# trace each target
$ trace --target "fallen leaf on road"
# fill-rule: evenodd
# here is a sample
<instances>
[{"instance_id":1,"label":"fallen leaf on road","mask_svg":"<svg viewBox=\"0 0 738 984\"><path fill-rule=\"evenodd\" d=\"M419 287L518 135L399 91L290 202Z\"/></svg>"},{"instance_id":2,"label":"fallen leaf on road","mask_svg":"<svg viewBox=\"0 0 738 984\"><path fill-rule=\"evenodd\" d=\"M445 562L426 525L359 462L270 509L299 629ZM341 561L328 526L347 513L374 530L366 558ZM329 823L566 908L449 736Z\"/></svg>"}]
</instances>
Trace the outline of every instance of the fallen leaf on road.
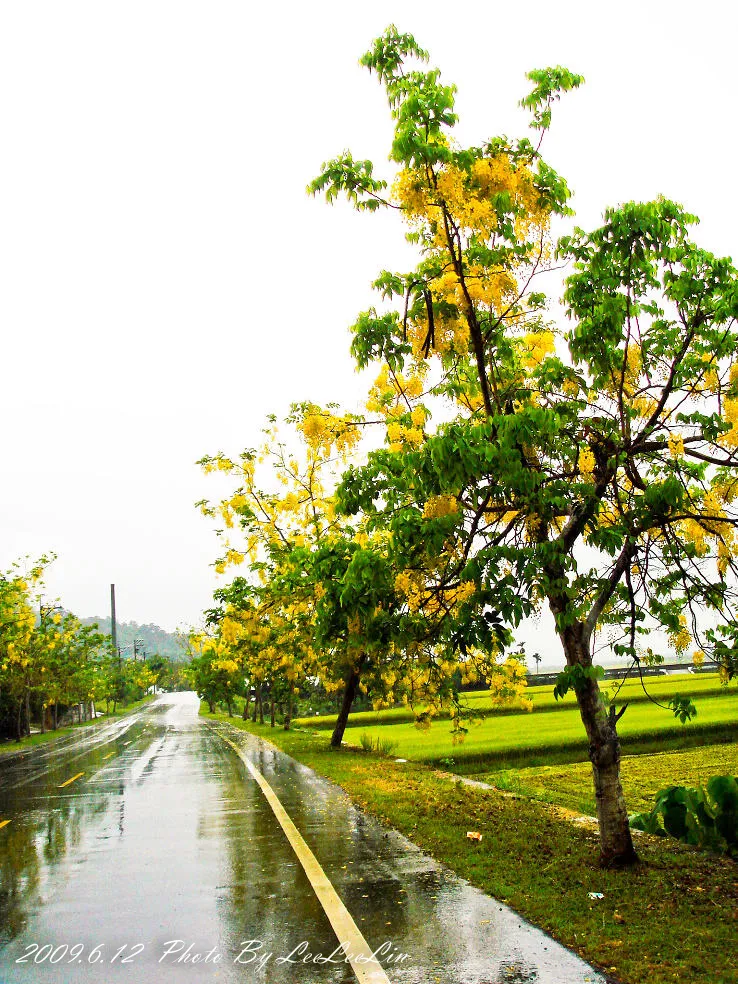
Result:
<instances>
[{"instance_id":1,"label":"fallen leaf on road","mask_svg":"<svg viewBox=\"0 0 738 984\"><path fill-rule=\"evenodd\" d=\"M466 835L467 839L469 839L474 841L481 842L483 836L480 832L474 831L468 831Z\"/></svg>"}]
</instances>

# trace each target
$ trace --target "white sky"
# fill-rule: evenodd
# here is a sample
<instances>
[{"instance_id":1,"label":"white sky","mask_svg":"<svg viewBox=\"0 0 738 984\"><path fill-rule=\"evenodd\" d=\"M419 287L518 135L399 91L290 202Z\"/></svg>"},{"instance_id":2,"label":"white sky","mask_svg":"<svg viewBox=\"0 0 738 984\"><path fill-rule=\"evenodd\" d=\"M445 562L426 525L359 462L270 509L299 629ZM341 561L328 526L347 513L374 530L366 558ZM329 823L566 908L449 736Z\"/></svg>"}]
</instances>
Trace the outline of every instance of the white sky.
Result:
<instances>
[{"instance_id":1,"label":"white sky","mask_svg":"<svg viewBox=\"0 0 738 984\"><path fill-rule=\"evenodd\" d=\"M734 3L632 2L443 2L260 4L247 2L8 0L0 5L0 320L2 335L0 498L0 570L22 555L54 550L59 556L48 577L49 592L81 616L107 613L110 581L116 582L120 620L155 621L168 629L195 622L212 597L217 540L192 504L220 491L193 463L205 453L235 453L256 443L267 412L283 413L295 399L355 403L361 392L348 355L348 325L372 300L367 286L381 267L410 267L401 231L388 216L360 216L306 197L304 187L324 161L346 148L383 166L392 126L382 91L356 60L390 21L413 33L458 89L459 139L475 142L501 132L523 136L528 120L516 103L527 91L526 70L559 63L585 75L588 84L558 105L545 153L574 189L578 224L592 228L608 204L666 194L702 217L698 240L716 253L733 254L738 223L735 44L738 16Z\"/></svg>"}]
</instances>

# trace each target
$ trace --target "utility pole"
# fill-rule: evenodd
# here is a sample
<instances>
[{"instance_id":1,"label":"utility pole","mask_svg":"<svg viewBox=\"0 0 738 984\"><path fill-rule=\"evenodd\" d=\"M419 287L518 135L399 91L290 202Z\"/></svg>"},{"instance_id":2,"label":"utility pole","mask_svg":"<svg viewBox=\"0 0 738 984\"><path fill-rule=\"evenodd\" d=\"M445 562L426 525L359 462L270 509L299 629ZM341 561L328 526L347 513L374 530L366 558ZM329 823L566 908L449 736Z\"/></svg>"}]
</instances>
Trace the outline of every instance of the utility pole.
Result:
<instances>
[{"instance_id":1,"label":"utility pole","mask_svg":"<svg viewBox=\"0 0 738 984\"><path fill-rule=\"evenodd\" d=\"M121 651L117 644L116 610L115 601L115 584L110 584L111 610L111 640L114 659L117 655L118 674L113 697L113 713L115 714L117 702L121 689Z\"/></svg>"},{"instance_id":2,"label":"utility pole","mask_svg":"<svg viewBox=\"0 0 738 984\"><path fill-rule=\"evenodd\" d=\"M110 588L111 600L111 633L112 645L114 653L117 652L117 640L116 617L115 594L115 585L111 584Z\"/></svg>"}]
</instances>

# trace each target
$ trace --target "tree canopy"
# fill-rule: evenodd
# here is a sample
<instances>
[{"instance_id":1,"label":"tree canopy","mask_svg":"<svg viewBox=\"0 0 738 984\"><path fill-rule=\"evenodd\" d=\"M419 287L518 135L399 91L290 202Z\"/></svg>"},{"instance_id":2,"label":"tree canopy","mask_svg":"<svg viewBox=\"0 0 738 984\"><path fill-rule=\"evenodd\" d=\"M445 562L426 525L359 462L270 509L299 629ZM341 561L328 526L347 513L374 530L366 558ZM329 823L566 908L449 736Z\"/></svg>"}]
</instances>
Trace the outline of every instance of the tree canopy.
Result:
<instances>
[{"instance_id":1,"label":"tree canopy","mask_svg":"<svg viewBox=\"0 0 738 984\"><path fill-rule=\"evenodd\" d=\"M730 260L714 256L693 242L694 217L665 198L606 209L602 227L553 239L552 220L570 215L567 183L544 159L541 149L556 100L584 80L561 66L529 72L532 91L522 101L536 139L495 136L476 146L462 147L455 140L455 87L444 83L412 36L390 27L361 60L383 85L396 128L389 156L394 176L378 177L373 164L346 152L325 164L308 190L331 201L343 196L359 211L396 210L419 257L412 271L382 271L373 283L382 300L356 318L351 349L358 367L377 371L361 420L310 411L323 431L339 418L346 436L374 423L384 428L384 444L349 462L319 524L307 511L299 537L273 535L257 570L292 599L312 597L303 640L325 643L334 660L350 656L347 693L360 658L393 673L406 684L387 684L386 697L396 700L414 673L437 674L444 695L455 670L493 676L511 629L546 606L553 615L565 665L557 691L575 690L586 734L597 796L603 864L626 864L635 859L619 775L618 709L600 695L594 656L598 644L630 660L634 668L663 657L648 635L662 630L675 650L715 661L726 680L737 667L735 538L738 449L738 279ZM541 280L562 264L569 270L562 297L567 319L562 325L551 316ZM241 510L241 525L250 532L256 515L252 503ZM691 713L690 703L677 698L672 710L684 719ZM286 498L267 504L275 517Z\"/></svg>"}]
</instances>

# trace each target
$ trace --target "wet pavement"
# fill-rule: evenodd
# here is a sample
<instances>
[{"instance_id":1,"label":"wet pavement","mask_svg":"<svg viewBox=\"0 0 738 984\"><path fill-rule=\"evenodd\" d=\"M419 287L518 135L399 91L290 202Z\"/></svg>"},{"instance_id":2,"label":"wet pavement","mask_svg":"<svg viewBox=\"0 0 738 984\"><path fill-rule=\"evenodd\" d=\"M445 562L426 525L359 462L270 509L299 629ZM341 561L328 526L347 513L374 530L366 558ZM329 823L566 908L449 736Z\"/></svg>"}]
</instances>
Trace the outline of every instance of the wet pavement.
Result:
<instances>
[{"instance_id":1,"label":"wet pavement","mask_svg":"<svg viewBox=\"0 0 738 984\"><path fill-rule=\"evenodd\" d=\"M364 815L343 792L265 742L229 727L197 718L198 702L192 693L163 696L143 711L84 736L0 764L0 826L0 866L0 983L83 984L90 982L256 982L260 984L344 984L356 980L310 882L258 786L222 735L236 744L271 785L373 950L383 947L382 963L391 984L585 984L603 984L606 979L505 907L449 873L399 835Z\"/></svg>"}]
</instances>

